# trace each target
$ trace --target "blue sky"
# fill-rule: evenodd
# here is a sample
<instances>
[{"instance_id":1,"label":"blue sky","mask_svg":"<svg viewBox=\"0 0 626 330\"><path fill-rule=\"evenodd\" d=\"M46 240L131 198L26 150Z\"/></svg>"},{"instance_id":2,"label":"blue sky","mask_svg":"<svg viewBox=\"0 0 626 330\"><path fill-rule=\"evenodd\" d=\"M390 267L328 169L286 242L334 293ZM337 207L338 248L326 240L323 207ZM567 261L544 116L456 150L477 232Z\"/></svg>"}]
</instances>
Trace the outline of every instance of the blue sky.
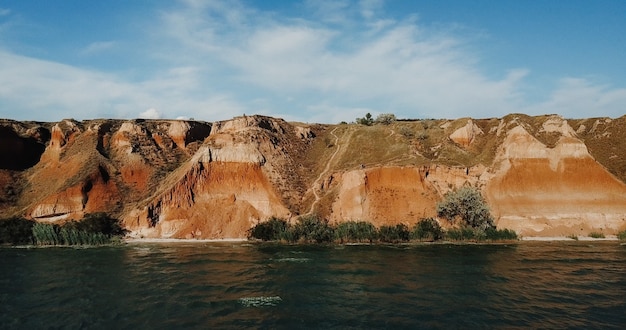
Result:
<instances>
[{"instance_id":1,"label":"blue sky","mask_svg":"<svg viewBox=\"0 0 626 330\"><path fill-rule=\"evenodd\" d=\"M42 1L4 0L0 2L0 117L21 120L56 121L65 118L191 118L209 121L228 119L242 114L264 114L297 121L331 123L350 121L365 114L394 113L401 118L501 117L509 113L558 114L568 118L617 117L626 114L626 0L490 1L483 0L393 1L370 0L354 1L212 1L84 0Z\"/></svg>"}]
</instances>

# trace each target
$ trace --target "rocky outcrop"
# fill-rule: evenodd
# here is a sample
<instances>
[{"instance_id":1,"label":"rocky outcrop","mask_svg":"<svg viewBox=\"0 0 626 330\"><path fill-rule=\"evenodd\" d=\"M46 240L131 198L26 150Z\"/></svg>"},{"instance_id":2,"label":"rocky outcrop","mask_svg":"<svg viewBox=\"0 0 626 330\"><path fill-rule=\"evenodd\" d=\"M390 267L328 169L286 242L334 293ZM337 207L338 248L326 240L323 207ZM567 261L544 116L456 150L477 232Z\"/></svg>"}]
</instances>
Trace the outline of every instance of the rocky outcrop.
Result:
<instances>
[{"instance_id":1,"label":"rocky outcrop","mask_svg":"<svg viewBox=\"0 0 626 330\"><path fill-rule=\"evenodd\" d=\"M355 220L370 221L376 225L413 224L425 217L436 217L436 206L446 193L463 186L472 186L481 190L489 203L498 227L513 229L524 236L550 236L583 235L595 230L610 235L626 228L626 118L566 120L556 115L533 117L517 114L498 119L480 119L405 121L375 126L301 124L263 116L243 116L215 123L172 120L101 120L83 121L65 120L58 123L24 123L7 120L0 121L0 216L21 215L40 221L56 222L82 218L86 213L107 212L121 219L134 237L205 238L242 238L254 224L274 216L292 221L303 214L317 214L335 222Z\"/></svg>"},{"instance_id":2,"label":"rocky outcrop","mask_svg":"<svg viewBox=\"0 0 626 330\"><path fill-rule=\"evenodd\" d=\"M520 234L529 236L542 235L560 236L585 234L591 231L614 233L625 227L626 215L626 185L611 174L593 159L582 141L574 137L573 129L564 121L558 124L553 121L546 126L556 127L561 136L555 147L549 148L540 142L519 125L509 131L496 160L497 171L492 180L489 181L485 190L499 227L515 229Z\"/></svg>"},{"instance_id":3,"label":"rocky outcrop","mask_svg":"<svg viewBox=\"0 0 626 330\"><path fill-rule=\"evenodd\" d=\"M427 180L429 168L415 167L378 167L371 169L363 169L346 172L336 178L338 185L337 197L333 203L331 220L337 222L353 220L369 220L377 226L401 223L412 225L423 218L436 216L435 208L440 197L434 185Z\"/></svg>"},{"instance_id":4,"label":"rocky outcrop","mask_svg":"<svg viewBox=\"0 0 626 330\"><path fill-rule=\"evenodd\" d=\"M449 137L453 141L458 144L462 146L467 147L473 142L478 135L485 134L471 119L468 120L466 125L454 131Z\"/></svg>"}]
</instances>

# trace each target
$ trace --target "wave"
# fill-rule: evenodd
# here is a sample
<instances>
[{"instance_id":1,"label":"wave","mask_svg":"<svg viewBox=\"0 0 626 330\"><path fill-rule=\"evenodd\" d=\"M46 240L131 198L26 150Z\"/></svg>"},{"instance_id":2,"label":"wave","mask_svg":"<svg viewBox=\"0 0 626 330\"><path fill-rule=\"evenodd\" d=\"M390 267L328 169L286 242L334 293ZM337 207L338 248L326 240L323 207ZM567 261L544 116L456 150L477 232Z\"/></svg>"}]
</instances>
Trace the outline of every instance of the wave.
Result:
<instances>
[{"instance_id":1,"label":"wave","mask_svg":"<svg viewBox=\"0 0 626 330\"><path fill-rule=\"evenodd\" d=\"M277 296L261 296L257 297L245 297L238 299L239 303L246 307L257 307L276 306L282 301L281 297Z\"/></svg>"},{"instance_id":2,"label":"wave","mask_svg":"<svg viewBox=\"0 0 626 330\"><path fill-rule=\"evenodd\" d=\"M308 262L312 259L308 258L299 258L287 257L285 258L275 259L275 261L280 262L292 262L301 263Z\"/></svg>"}]
</instances>

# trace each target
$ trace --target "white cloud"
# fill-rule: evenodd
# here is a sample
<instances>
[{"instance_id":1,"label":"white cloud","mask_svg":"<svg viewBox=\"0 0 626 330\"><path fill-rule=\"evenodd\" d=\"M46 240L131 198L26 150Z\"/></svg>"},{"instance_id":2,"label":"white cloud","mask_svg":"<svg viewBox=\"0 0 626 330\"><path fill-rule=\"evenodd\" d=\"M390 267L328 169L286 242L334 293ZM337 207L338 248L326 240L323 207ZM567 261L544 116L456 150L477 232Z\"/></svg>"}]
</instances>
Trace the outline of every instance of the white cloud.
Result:
<instances>
[{"instance_id":1,"label":"white cloud","mask_svg":"<svg viewBox=\"0 0 626 330\"><path fill-rule=\"evenodd\" d=\"M596 116L601 116L620 117L626 113L626 88L611 88L610 86L594 84L590 80L579 78L564 78L559 81L559 85L550 95L548 99L543 102L529 106L523 110L525 113L534 114L550 114L555 113L570 118L576 118Z\"/></svg>"},{"instance_id":2,"label":"white cloud","mask_svg":"<svg viewBox=\"0 0 626 330\"><path fill-rule=\"evenodd\" d=\"M381 0L361 0L359 4L361 8L361 15L366 19L372 19L376 14L376 12L381 10L383 6L383 1Z\"/></svg>"},{"instance_id":3,"label":"white cloud","mask_svg":"<svg viewBox=\"0 0 626 330\"><path fill-rule=\"evenodd\" d=\"M138 118L149 119L160 119L162 118L162 114L157 110L153 108L150 108L145 111L141 112L138 117Z\"/></svg>"},{"instance_id":4,"label":"white cloud","mask_svg":"<svg viewBox=\"0 0 626 330\"><path fill-rule=\"evenodd\" d=\"M161 109L163 116L173 118L182 112L203 120L223 120L241 114L242 106L229 95L205 89L200 93L195 89L197 84L196 78L197 72L195 68L175 68L156 74L154 78L141 81L128 81L123 77L18 55L0 50L0 98L0 116L13 119L54 121L69 117L78 119L101 118L132 118L142 109L153 107Z\"/></svg>"},{"instance_id":5,"label":"white cloud","mask_svg":"<svg viewBox=\"0 0 626 330\"><path fill-rule=\"evenodd\" d=\"M94 42L90 44L81 51L80 53L84 55L88 55L96 53L100 53L104 51L108 50L114 47L116 42L112 41L100 41L98 42Z\"/></svg>"},{"instance_id":6,"label":"white cloud","mask_svg":"<svg viewBox=\"0 0 626 330\"><path fill-rule=\"evenodd\" d=\"M306 0L305 4L307 8L313 15L315 17L321 21L326 23L337 24L346 24L349 20L350 13L349 11L351 3L347 0Z\"/></svg>"},{"instance_id":7,"label":"white cloud","mask_svg":"<svg viewBox=\"0 0 626 330\"><path fill-rule=\"evenodd\" d=\"M497 75L484 73L478 52L473 52L471 40L454 33L455 29L434 29L421 25L415 17L388 17L384 15L384 3L374 0L352 1L310 1L305 3L305 16L280 16L273 12L263 12L234 1L224 2L188 0L160 13L145 28L146 38L134 54L151 60L157 64L137 75L140 69L129 68L128 72L110 73L32 58L0 50L0 111L0 115L17 119L57 120L66 117L84 118L101 117L129 118L147 109L158 109L162 118L185 116L207 121L227 119L241 114L261 113L298 121L321 122L351 121L367 112L376 113L391 112L403 118L435 117L441 118L502 116L510 112L543 113L560 113L566 116L617 115L624 112L626 89L595 83L589 79L569 78L562 79L546 100L530 103L524 94L530 71L523 68L512 68ZM122 46L114 41L99 41L86 46L82 54L94 54ZM19 109L12 116L6 109Z\"/></svg>"}]
</instances>

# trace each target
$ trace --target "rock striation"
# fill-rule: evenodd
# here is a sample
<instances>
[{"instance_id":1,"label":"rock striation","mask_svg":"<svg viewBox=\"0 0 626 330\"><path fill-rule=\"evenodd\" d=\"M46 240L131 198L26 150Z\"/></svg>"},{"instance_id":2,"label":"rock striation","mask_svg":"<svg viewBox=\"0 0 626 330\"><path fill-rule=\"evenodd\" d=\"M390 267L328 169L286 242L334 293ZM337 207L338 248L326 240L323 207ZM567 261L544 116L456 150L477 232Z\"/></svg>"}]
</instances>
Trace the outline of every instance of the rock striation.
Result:
<instances>
[{"instance_id":1,"label":"rock striation","mask_svg":"<svg viewBox=\"0 0 626 330\"><path fill-rule=\"evenodd\" d=\"M594 231L612 235L626 228L626 117L568 120L556 115L532 117L515 113L504 118L400 121L387 125L331 125L292 123L265 116L243 116L215 123L178 120L66 120L56 123L21 122L0 119L0 217L22 216L40 221L59 222L80 219L87 213L106 212L120 218L133 237L174 238L243 238L251 227L274 216L293 221L300 215L315 214L336 222L355 220L369 221L377 226L401 223L411 225L423 218L436 216L436 206L447 192L463 186L477 187L486 198L499 228L511 228L523 236L551 236L584 235Z\"/></svg>"}]
</instances>

